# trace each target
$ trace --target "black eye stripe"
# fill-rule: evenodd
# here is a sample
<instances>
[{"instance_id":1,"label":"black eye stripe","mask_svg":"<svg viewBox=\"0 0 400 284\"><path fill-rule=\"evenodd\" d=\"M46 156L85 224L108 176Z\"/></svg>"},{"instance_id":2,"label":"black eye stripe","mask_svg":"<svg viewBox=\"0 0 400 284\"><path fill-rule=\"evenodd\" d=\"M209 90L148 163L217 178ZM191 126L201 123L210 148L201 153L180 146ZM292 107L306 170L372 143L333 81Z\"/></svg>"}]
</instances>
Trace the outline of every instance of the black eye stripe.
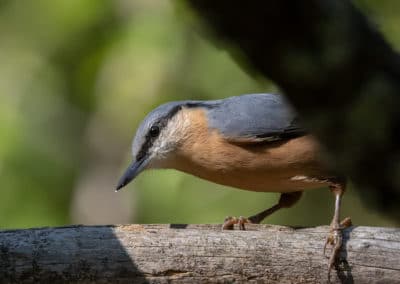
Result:
<instances>
[{"instance_id":1,"label":"black eye stripe","mask_svg":"<svg viewBox=\"0 0 400 284\"><path fill-rule=\"evenodd\" d=\"M148 150L153 146L155 140L158 138L159 134L162 130L167 124L170 119L182 108L182 105L178 105L171 109L171 111L165 116L160 119L154 123L153 124L148 131L145 137L145 141L142 146L136 157L136 161L142 159L148 154ZM158 127L158 131L157 135L152 135L150 130L154 127Z\"/></svg>"},{"instance_id":2,"label":"black eye stripe","mask_svg":"<svg viewBox=\"0 0 400 284\"><path fill-rule=\"evenodd\" d=\"M188 102L177 105L171 108L171 110L163 117L162 117L151 125L154 126L158 126L159 132L157 135L153 136L150 133L151 127L148 131L145 137L145 141L142 146L136 157L136 160L139 160L145 158L148 153L149 149L153 146L154 142L167 124L170 119L178 112L184 107L189 108L194 108L199 107L210 108L214 107L211 105L207 105L203 104L200 102L192 102L188 101Z\"/></svg>"}]
</instances>

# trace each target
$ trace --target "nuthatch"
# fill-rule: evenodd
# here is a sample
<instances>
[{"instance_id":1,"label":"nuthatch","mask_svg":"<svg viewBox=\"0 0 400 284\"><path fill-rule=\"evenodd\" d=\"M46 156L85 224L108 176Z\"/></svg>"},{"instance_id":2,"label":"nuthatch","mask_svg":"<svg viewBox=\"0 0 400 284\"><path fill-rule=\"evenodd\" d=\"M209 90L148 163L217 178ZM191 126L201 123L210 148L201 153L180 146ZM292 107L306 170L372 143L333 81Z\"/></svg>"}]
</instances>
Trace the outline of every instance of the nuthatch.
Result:
<instances>
[{"instance_id":1,"label":"nuthatch","mask_svg":"<svg viewBox=\"0 0 400 284\"><path fill-rule=\"evenodd\" d=\"M243 230L245 223L260 223L264 218L281 208L291 207L299 200L304 190L328 186L335 195L335 208L330 235L325 243L333 246L329 262L329 272L333 266L342 244L341 230L350 220L340 223L339 216L341 198L345 189L345 179L333 173L322 162L319 143L299 124L297 115L282 96L271 94L251 94L210 101L182 101L166 103L158 107L148 114L137 131L132 145L133 161L118 183L117 190L121 189L145 169L156 168L170 168L182 171L213 182L246 190L266 192L281 192L280 201L274 206L248 218L227 217L223 226L224 229L231 229L235 223Z\"/></svg>"}]
</instances>

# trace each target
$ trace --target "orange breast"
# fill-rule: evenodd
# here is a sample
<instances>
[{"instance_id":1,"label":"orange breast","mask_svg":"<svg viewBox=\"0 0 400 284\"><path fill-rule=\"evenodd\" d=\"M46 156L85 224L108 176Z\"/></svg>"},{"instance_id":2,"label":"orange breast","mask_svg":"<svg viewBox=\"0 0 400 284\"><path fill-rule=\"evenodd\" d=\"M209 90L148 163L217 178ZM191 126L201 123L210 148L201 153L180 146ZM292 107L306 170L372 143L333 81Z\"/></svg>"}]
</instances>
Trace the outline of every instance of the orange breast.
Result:
<instances>
[{"instance_id":1,"label":"orange breast","mask_svg":"<svg viewBox=\"0 0 400 284\"><path fill-rule=\"evenodd\" d=\"M183 115L191 121L189 134L183 141L178 151L174 167L177 169L216 183L252 191L279 192L289 192L322 187L324 182L311 178L323 174L323 168L320 163L319 146L315 139L309 135L285 141L251 144L242 143L236 144L228 141L222 137L217 130L208 130L206 116L202 109L195 110L183 110Z\"/></svg>"}]
</instances>

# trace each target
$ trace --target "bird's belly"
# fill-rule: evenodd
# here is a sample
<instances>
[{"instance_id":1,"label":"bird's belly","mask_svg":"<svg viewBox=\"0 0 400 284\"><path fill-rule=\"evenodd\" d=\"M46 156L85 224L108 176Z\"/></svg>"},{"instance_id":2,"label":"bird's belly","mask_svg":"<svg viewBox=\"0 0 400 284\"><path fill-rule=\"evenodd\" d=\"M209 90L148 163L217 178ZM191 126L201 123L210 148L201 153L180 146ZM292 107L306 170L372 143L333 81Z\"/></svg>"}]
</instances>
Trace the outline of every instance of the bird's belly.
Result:
<instances>
[{"instance_id":1,"label":"bird's belly","mask_svg":"<svg viewBox=\"0 0 400 284\"><path fill-rule=\"evenodd\" d=\"M290 192L323 187L328 182L318 178L325 175L318 156L319 149L318 144L311 136L304 136L303 137L292 139L288 141L261 145L232 145L230 144L218 145L219 141L212 143L194 143L192 147L191 155L186 155L182 162L176 164L177 169L216 183L246 190L270 192ZM207 145L215 145L212 148Z\"/></svg>"},{"instance_id":2,"label":"bird's belly","mask_svg":"<svg viewBox=\"0 0 400 284\"><path fill-rule=\"evenodd\" d=\"M289 171L277 172L262 172L258 173L254 172L239 171L235 172L216 173L200 173L194 174L201 178L223 185L239 188L245 190L265 192L286 192L303 191L303 190L319 188L328 185L326 181L317 179L317 178L299 173Z\"/></svg>"}]
</instances>

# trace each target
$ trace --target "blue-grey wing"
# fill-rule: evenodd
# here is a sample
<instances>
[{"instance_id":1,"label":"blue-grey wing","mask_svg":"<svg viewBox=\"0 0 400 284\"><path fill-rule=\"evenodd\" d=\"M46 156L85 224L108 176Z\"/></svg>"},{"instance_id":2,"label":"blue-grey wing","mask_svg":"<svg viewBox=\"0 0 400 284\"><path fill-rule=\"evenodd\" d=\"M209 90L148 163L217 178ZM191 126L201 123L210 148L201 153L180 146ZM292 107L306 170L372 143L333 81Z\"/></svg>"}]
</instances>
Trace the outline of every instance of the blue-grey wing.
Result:
<instances>
[{"instance_id":1,"label":"blue-grey wing","mask_svg":"<svg viewBox=\"0 0 400 284\"><path fill-rule=\"evenodd\" d=\"M215 101L215 104L210 107L207 112L210 127L216 129L229 141L241 143L253 143L283 140L289 139L301 136L306 134L305 129L299 124L297 115L291 107L282 96L273 94L252 94L233 97L223 100Z\"/></svg>"}]
</instances>

